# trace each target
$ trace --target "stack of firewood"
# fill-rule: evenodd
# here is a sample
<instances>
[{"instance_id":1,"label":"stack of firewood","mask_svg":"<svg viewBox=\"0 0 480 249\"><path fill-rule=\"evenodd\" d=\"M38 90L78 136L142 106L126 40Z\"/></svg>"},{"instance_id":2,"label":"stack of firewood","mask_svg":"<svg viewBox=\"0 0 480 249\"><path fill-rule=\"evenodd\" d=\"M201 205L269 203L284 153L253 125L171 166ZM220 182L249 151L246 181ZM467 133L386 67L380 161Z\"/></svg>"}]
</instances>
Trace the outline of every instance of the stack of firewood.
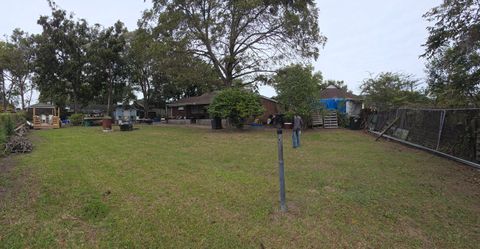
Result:
<instances>
[{"instance_id":1,"label":"stack of firewood","mask_svg":"<svg viewBox=\"0 0 480 249\"><path fill-rule=\"evenodd\" d=\"M28 134L29 128L24 124L21 125L15 129L15 134L9 137L8 141L5 145L5 152L12 153L27 153L32 151L33 149L33 145L30 140L26 137L27 132Z\"/></svg>"}]
</instances>

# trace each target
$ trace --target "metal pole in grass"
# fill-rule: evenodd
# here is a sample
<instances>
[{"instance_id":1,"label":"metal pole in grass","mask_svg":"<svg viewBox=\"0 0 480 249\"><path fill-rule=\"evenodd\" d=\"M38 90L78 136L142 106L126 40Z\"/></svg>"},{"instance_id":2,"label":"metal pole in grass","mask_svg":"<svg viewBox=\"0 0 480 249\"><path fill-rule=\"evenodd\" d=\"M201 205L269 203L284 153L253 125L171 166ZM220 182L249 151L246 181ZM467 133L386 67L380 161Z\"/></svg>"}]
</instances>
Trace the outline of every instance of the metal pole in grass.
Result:
<instances>
[{"instance_id":1,"label":"metal pole in grass","mask_svg":"<svg viewBox=\"0 0 480 249\"><path fill-rule=\"evenodd\" d=\"M286 212L287 210L286 203L285 198L286 200L285 185L284 167L283 152L283 134L282 136L283 131L280 127L278 130L277 128L278 146L278 151L279 169L279 173L280 193L280 207L282 212Z\"/></svg>"}]
</instances>

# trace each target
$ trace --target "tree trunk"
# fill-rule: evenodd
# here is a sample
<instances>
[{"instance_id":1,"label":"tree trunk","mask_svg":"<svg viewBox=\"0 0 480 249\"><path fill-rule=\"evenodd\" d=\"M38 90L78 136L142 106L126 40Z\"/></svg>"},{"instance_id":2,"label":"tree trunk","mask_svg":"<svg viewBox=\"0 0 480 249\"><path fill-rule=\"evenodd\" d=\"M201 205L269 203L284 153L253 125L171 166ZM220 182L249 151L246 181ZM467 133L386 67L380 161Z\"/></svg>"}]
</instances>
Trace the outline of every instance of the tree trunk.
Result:
<instances>
[{"instance_id":1,"label":"tree trunk","mask_svg":"<svg viewBox=\"0 0 480 249\"><path fill-rule=\"evenodd\" d=\"M148 118L149 106L149 101L150 83L148 79L148 76L144 76L146 78L143 78L140 82L142 92L144 99L143 108L144 106L144 117L142 118L146 119ZM144 74L146 75L146 73Z\"/></svg>"},{"instance_id":2,"label":"tree trunk","mask_svg":"<svg viewBox=\"0 0 480 249\"><path fill-rule=\"evenodd\" d=\"M74 108L74 112L76 115L78 111L77 104L77 94L75 88L73 88L73 100Z\"/></svg>"},{"instance_id":3,"label":"tree trunk","mask_svg":"<svg viewBox=\"0 0 480 249\"><path fill-rule=\"evenodd\" d=\"M144 99L144 104L143 102L144 110L144 117L142 118L146 119L148 118L149 106L149 86L148 82L143 82L142 91Z\"/></svg>"},{"instance_id":4,"label":"tree trunk","mask_svg":"<svg viewBox=\"0 0 480 249\"><path fill-rule=\"evenodd\" d=\"M147 119L148 118L149 108L149 104L148 104L149 102L148 93L145 94L144 92L144 119Z\"/></svg>"},{"instance_id":5,"label":"tree trunk","mask_svg":"<svg viewBox=\"0 0 480 249\"><path fill-rule=\"evenodd\" d=\"M107 98L107 116L110 116L111 108L112 95L113 87L113 83L111 79L110 78L109 82Z\"/></svg>"},{"instance_id":6,"label":"tree trunk","mask_svg":"<svg viewBox=\"0 0 480 249\"><path fill-rule=\"evenodd\" d=\"M224 80L224 84L226 88L228 88L232 86L233 80L232 72L227 72L227 74Z\"/></svg>"},{"instance_id":7,"label":"tree trunk","mask_svg":"<svg viewBox=\"0 0 480 249\"><path fill-rule=\"evenodd\" d=\"M3 75L3 69L0 69L0 81L2 88L2 102L3 112L6 112L7 110L7 109L6 92L4 76Z\"/></svg>"},{"instance_id":8,"label":"tree trunk","mask_svg":"<svg viewBox=\"0 0 480 249\"><path fill-rule=\"evenodd\" d=\"M19 89L20 89L21 105L21 109L24 110L25 110L25 91L24 86L25 88L25 82L23 82L22 84L21 82Z\"/></svg>"},{"instance_id":9,"label":"tree trunk","mask_svg":"<svg viewBox=\"0 0 480 249\"><path fill-rule=\"evenodd\" d=\"M30 92L26 105L29 106L31 105L31 101L33 96L33 89L34 91L33 85L30 89Z\"/></svg>"}]
</instances>

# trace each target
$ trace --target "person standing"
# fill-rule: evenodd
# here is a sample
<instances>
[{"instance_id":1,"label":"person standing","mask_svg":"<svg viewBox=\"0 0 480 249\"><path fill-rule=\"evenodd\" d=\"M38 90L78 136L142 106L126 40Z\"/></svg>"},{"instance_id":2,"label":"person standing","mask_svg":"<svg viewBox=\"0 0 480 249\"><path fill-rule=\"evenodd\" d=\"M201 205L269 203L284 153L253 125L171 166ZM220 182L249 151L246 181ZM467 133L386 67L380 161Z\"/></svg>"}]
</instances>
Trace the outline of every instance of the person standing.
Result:
<instances>
[{"instance_id":1,"label":"person standing","mask_svg":"<svg viewBox=\"0 0 480 249\"><path fill-rule=\"evenodd\" d=\"M292 140L293 144L293 148L297 148L300 147L300 140L301 130L303 126L303 121L301 117L299 115L295 114L294 116L293 125Z\"/></svg>"}]
</instances>

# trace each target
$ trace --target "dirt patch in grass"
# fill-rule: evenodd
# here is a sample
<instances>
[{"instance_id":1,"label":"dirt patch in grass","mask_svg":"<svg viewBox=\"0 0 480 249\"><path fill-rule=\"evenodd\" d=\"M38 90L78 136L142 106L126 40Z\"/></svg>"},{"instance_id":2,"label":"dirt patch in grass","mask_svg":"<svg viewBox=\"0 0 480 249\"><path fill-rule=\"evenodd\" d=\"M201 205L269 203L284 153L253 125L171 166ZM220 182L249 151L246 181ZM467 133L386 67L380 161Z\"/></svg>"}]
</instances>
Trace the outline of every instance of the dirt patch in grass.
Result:
<instances>
[{"instance_id":1,"label":"dirt patch in grass","mask_svg":"<svg viewBox=\"0 0 480 249\"><path fill-rule=\"evenodd\" d=\"M23 155L21 154L11 154L4 157L0 157L0 204L6 198L7 192L11 192L16 193L20 192L22 187L27 179L28 174L27 172L23 172L17 175L13 174L13 170L17 164L17 160ZM36 136L31 133L28 135L28 139L36 145L41 144L44 139L38 136Z\"/></svg>"},{"instance_id":2,"label":"dirt patch in grass","mask_svg":"<svg viewBox=\"0 0 480 249\"><path fill-rule=\"evenodd\" d=\"M11 179L10 173L13 168L14 168L15 164L14 156L12 155L11 155L6 157L0 158L0 179L4 178L3 179L3 181L10 181ZM0 202L4 202L3 201L6 195L8 188L4 184L0 184ZM12 184L18 186L20 186L16 184Z\"/></svg>"}]
</instances>

